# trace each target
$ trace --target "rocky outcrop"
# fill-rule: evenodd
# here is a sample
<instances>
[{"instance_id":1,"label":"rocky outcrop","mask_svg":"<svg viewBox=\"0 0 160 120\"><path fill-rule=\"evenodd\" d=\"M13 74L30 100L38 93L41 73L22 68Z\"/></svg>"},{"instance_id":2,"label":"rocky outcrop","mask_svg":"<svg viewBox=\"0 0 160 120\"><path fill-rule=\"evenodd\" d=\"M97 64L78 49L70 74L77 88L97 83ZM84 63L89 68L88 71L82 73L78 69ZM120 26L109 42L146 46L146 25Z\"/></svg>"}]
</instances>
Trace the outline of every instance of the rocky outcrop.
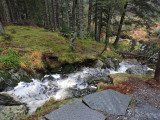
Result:
<instances>
[{"instance_id":1,"label":"rocky outcrop","mask_svg":"<svg viewBox=\"0 0 160 120\"><path fill-rule=\"evenodd\" d=\"M13 100L15 99L6 94L0 94L0 105L7 106L18 105L22 104L20 102Z\"/></svg>"},{"instance_id":2,"label":"rocky outcrop","mask_svg":"<svg viewBox=\"0 0 160 120\"><path fill-rule=\"evenodd\" d=\"M27 111L26 107L21 105L22 106L8 106L1 108L0 109L0 120L16 120L20 117L24 115L26 115Z\"/></svg>"},{"instance_id":3,"label":"rocky outcrop","mask_svg":"<svg viewBox=\"0 0 160 120\"><path fill-rule=\"evenodd\" d=\"M95 63L94 67L97 68L101 68L105 65L104 64L101 60L97 60Z\"/></svg>"},{"instance_id":4,"label":"rocky outcrop","mask_svg":"<svg viewBox=\"0 0 160 120\"><path fill-rule=\"evenodd\" d=\"M114 59L108 58L104 60L104 66L111 69L116 70L118 70L119 66L120 68L119 61L116 59Z\"/></svg>"},{"instance_id":5,"label":"rocky outcrop","mask_svg":"<svg viewBox=\"0 0 160 120\"><path fill-rule=\"evenodd\" d=\"M84 97L83 96L83 101L91 108L95 110L97 110L111 114L116 115L125 115L127 109L130 101L132 99L129 96L125 95L110 89L111 90L106 90L92 94L88 95Z\"/></svg>"},{"instance_id":6,"label":"rocky outcrop","mask_svg":"<svg viewBox=\"0 0 160 120\"><path fill-rule=\"evenodd\" d=\"M146 72L141 65L137 65L135 66L134 66L126 70L127 73L130 74L135 74L133 75L138 74L139 74L143 75L147 73Z\"/></svg>"},{"instance_id":7,"label":"rocky outcrop","mask_svg":"<svg viewBox=\"0 0 160 120\"><path fill-rule=\"evenodd\" d=\"M88 80L88 84L91 85L95 86L99 83L101 82L110 84L111 83L112 83L108 77L107 76L105 77L95 77L91 78Z\"/></svg>"},{"instance_id":8,"label":"rocky outcrop","mask_svg":"<svg viewBox=\"0 0 160 120\"><path fill-rule=\"evenodd\" d=\"M28 76L26 72L21 69L17 72L13 71L15 70L5 71L0 71L0 91L2 91L7 88L14 87L21 81L30 82L32 81Z\"/></svg>"}]
</instances>

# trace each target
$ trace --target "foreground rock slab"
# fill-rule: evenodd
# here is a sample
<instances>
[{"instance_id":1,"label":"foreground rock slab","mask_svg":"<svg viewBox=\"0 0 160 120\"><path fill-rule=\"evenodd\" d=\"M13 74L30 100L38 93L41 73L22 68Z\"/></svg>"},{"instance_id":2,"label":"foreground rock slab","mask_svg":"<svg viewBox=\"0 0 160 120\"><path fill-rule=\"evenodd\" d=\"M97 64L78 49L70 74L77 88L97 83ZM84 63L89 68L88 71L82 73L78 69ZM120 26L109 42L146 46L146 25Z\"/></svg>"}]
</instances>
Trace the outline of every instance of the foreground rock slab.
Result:
<instances>
[{"instance_id":1,"label":"foreground rock slab","mask_svg":"<svg viewBox=\"0 0 160 120\"><path fill-rule=\"evenodd\" d=\"M70 103L60 108L45 116L47 119L52 120L105 120L106 117L102 114L91 109L86 106L79 100L76 100L72 103Z\"/></svg>"},{"instance_id":2,"label":"foreground rock slab","mask_svg":"<svg viewBox=\"0 0 160 120\"><path fill-rule=\"evenodd\" d=\"M88 95L83 98L83 101L91 108L95 110L99 110L110 114L117 115L125 115L127 109L130 101L132 99L129 96L125 95L110 89L111 90L106 90L92 94Z\"/></svg>"}]
</instances>

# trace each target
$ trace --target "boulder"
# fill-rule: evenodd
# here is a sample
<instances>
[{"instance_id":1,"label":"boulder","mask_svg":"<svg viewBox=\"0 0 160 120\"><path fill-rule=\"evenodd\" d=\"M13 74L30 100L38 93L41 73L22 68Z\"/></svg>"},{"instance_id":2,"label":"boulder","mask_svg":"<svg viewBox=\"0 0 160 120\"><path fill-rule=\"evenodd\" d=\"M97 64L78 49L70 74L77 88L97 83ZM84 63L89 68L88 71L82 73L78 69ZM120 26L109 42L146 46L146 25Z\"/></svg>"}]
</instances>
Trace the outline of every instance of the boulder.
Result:
<instances>
[{"instance_id":1,"label":"boulder","mask_svg":"<svg viewBox=\"0 0 160 120\"><path fill-rule=\"evenodd\" d=\"M95 63L94 67L97 68L101 68L105 65L104 64L101 60L97 60Z\"/></svg>"},{"instance_id":2,"label":"boulder","mask_svg":"<svg viewBox=\"0 0 160 120\"><path fill-rule=\"evenodd\" d=\"M2 91L8 87L15 87L20 81L31 82L32 81L28 76L25 71L20 70L17 72L13 71L15 70L12 70L8 71L0 71L0 84L1 82L0 86L0 90Z\"/></svg>"},{"instance_id":3,"label":"boulder","mask_svg":"<svg viewBox=\"0 0 160 120\"><path fill-rule=\"evenodd\" d=\"M15 100L13 99L15 98L13 98L7 94L0 94L0 105L7 106L18 105L22 104L21 103Z\"/></svg>"},{"instance_id":4,"label":"boulder","mask_svg":"<svg viewBox=\"0 0 160 120\"><path fill-rule=\"evenodd\" d=\"M135 66L134 66L126 70L127 73L130 74L135 74L133 75L138 74L139 74L143 75L147 73L146 72L141 65L137 65Z\"/></svg>"},{"instance_id":5,"label":"boulder","mask_svg":"<svg viewBox=\"0 0 160 120\"><path fill-rule=\"evenodd\" d=\"M127 109L130 101L132 99L129 96L125 95L113 90L109 89L110 90L106 90L92 94L88 95L84 97L83 98L84 103L88 105L91 108L95 110L97 110L111 114L116 115L125 115Z\"/></svg>"},{"instance_id":6,"label":"boulder","mask_svg":"<svg viewBox=\"0 0 160 120\"><path fill-rule=\"evenodd\" d=\"M72 103L68 103L70 104L65 105L58 109L54 111L47 115L45 115L46 118L50 120L104 120L107 118L104 115L89 108L79 100L76 100Z\"/></svg>"},{"instance_id":7,"label":"boulder","mask_svg":"<svg viewBox=\"0 0 160 120\"><path fill-rule=\"evenodd\" d=\"M104 66L111 69L116 70L118 70L119 66L120 68L119 61L116 59L114 59L108 58L104 60L104 64L106 64Z\"/></svg>"},{"instance_id":8,"label":"boulder","mask_svg":"<svg viewBox=\"0 0 160 120\"><path fill-rule=\"evenodd\" d=\"M107 76L105 77L94 77L89 79L88 82L89 85L94 85L95 86L99 83L101 82L106 83L111 83L111 82Z\"/></svg>"},{"instance_id":9,"label":"boulder","mask_svg":"<svg viewBox=\"0 0 160 120\"><path fill-rule=\"evenodd\" d=\"M95 92L96 92L97 88L95 87L88 87L90 88L80 89L76 90L78 89L73 89L69 90L72 92L72 97L79 98L83 97L89 94L91 94Z\"/></svg>"},{"instance_id":10,"label":"boulder","mask_svg":"<svg viewBox=\"0 0 160 120\"><path fill-rule=\"evenodd\" d=\"M20 117L26 115L27 111L26 107L21 105L22 106L8 106L1 108L0 109L0 120L16 120Z\"/></svg>"}]
</instances>

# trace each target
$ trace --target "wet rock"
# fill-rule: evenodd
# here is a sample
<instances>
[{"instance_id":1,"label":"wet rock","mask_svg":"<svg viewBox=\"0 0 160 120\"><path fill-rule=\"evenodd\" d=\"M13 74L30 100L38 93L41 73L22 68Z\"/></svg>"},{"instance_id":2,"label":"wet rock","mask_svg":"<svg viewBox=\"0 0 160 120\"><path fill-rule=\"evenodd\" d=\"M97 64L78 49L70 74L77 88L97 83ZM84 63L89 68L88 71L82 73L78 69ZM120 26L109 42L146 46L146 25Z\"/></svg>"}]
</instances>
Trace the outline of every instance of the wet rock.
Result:
<instances>
[{"instance_id":1,"label":"wet rock","mask_svg":"<svg viewBox=\"0 0 160 120\"><path fill-rule=\"evenodd\" d=\"M137 59L126 59L126 61L128 64L135 65L139 65L139 61L138 63Z\"/></svg>"},{"instance_id":2,"label":"wet rock","mask_svg":"<svg viewBox=\"0 0 160 120\"><path fill-rule=\"evenodd\" d=\"M107 76L105 77L94 77L89 79L88 82L89 85L94 85L95 87L98 83L102 82L105 83L109 83L110 85L111 82Z\"/></svg>"},{"instance_id":3,"label":"wet rock","mask_svg":"<svg viewBox=\"0 0 160 120\"><path fill-rule=\"evenodd\" d=\"M88 95L84 97L83 96L83 101L91 108L95 110L99 110L110 114L117 115L125 115L127 109L130 101L132 99L129 96L125 95L110 89L111 90L106 90L92 94Z\"/></svg>"},{"instance_id":4,"label":"wet rock","mask_svg":"<svg viewBox=\"0 0 160 120\"><path fill-rule=\"evenodd\" d=\"M0 90L2 91L6 89L8 87L15 87L20 81L31 82L32 81L28 76L26 72L20 69L18 72L13 71L15 70L5 71L0 71L0 84L1 82L0 86Z\"/></svg>"},{"instance_id":5,"label":"wet rock","mask_svg":"<svg viewBox=\"0 0 160 120\"><path fill-rule=\"evenodd\" d=\"M120 67L119 62L117 59L114 59L108 58L104 60L105 65L104 66L111 69L116 70Z\"/></svg>"},{"instance_id":6,"label":"wet rock","mask_svg":"<svg viewBox=\"0 0 160 120\"><path fill-rule=\"evenodd\" d=\"M126 70L127 73L130 74L139 74L143 75L147 73L146 72L141 65L138 65L134 66Z\"/></svg>"},{"instance_id":7,"label":"wet rock","mask_svg":"<svg viewBox=\"0 0 160 120\"><path fill-rule=\"evenodd\" d=\"M16 120L20 117L24 115L26 115L27 111L26 107L21 105L22 106L8 106L1 108L0 109L0 119L3 120Z\"/></svg>"},{"instance_id":8,"label":"wet rock","mask_svg":"<svg viewBox=\"0 0 160 120\"><path fill-rule=\"evenodd\" d=\"M17 101L13 100L15 99L13 98L7 94L0 94L0 105L9 106L16 105L20 105L21 103Z\"/></svg>"},{"instance_id":9,"label":"wet rock","mask_svg":"<svg viewBox=\"0 0 160 120\"><path fill-rule=\"evenodd\" d=\"M105 120L106 117L102 114L93 110L92 110L83 104L80 100L77 100L72 103L66 104L68 105L63 106L60 108L45 116L47 119L52 120Z\"/></svg>"},{"instance_id":10,"label":"wet rock","mask_svg":"<svg viewBox=\"0 0 160 120\"><path fill-rule=\"evenodd\" d=\"M97 88L95 87L92 87L84 89L80 90L74 89L70 90L72 91L72 96L76 98L84 97L85 96L93 93L96 92Z\"/></svg>"},{"instance_id":11,"label":"wet rock","mask_svg":"<svg viewBox=\"0 0 160 120\"><path fill-rule=\"evenodd\" d=\"M101 68L105 65L104 64L101 60L97 60L95 63L94 67L97 68Z\"/></svg>"}]
</instances>

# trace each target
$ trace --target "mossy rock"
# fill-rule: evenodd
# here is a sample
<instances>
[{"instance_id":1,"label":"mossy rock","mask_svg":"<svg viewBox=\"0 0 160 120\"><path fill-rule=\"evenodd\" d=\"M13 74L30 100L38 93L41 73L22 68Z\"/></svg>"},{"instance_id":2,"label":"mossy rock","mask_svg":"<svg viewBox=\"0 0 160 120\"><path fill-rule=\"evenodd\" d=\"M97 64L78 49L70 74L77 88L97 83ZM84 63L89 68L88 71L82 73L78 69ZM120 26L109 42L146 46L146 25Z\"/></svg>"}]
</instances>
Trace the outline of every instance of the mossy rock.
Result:
<instances>
[{"instance_id":1,"label":"mossy rock","mask_svg":"<svg viewBox=\"0 0 160 120\"><path fill-rule=\"evenodd\" d=\"M27 111L26 107L21 105L22 106L7 106L0 109L0 119L3 120L16 120L20 117L26 115Z\"/></svg>"},{"instance_id":2,"label":"mossy rock","mask_svg":"<svg viewBox=\"0 0 160 120\"><path fill-rule=\"evenodd\" d=\"M113 80L113 84L115 85L123 83L122 82L131 80L135 79L138 80L136 79L140 80L144 80L144 81L150 78L152 78L152 76L142 75L133 75L125 73L119 73L115 74L110 74L109 77L112 82Z\"/></svg>"}]
</instances>

